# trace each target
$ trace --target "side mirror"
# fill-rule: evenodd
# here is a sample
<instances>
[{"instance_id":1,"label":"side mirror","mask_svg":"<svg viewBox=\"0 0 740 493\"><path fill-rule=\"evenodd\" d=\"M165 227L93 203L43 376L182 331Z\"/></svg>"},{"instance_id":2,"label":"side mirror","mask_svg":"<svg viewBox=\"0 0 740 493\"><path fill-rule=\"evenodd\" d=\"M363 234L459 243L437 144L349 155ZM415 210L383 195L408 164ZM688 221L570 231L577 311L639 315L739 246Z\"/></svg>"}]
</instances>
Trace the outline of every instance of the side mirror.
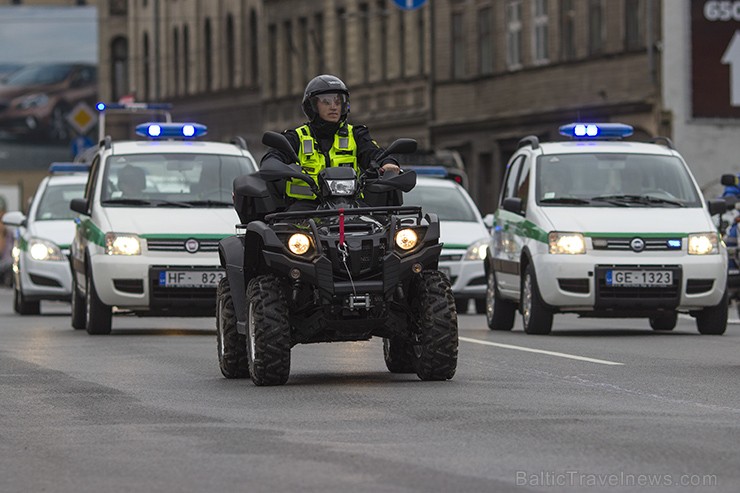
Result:
<instances>
[{"instance_id":1,"label":"side mirror","mask_svg":"<svg viewBox=\"0 0 740 493\"><path fill-rule=\"evenodd\" d=\"M522 204L522 199L517 197L508 197L510 198L505 198L503 202L503 206L504 210L514 213L518 215L523 215Z\"/></svg>"},{"instance_id":2,"label":"side mirror","mask_svg":"<svg viewBox=\"0 0 740 493\"><path fill-rule=\"evenodd\" d=\"M731 174L723 174L721 177L721 184L725 186L737 186L738 184L738 179L737 175Z\"/></svg>"},{"instance_id":3,"label":"side mirror","mask_svg":"<svg viewBox=\"0 0 740 493\"><path fill-rule=\"evenodd\" d=\"M70 201L70 209L75 212L77 212L84 215L88 215L88 203L86 199L82 198L75 198Z\"/></svg>"},{"instance_id":4,"label":"side mirror","mask_svg":"<svg viewBox=\"0 0 740 493\"><path fill-rule=\"evenodd\" d=\"M490 230L493 228L494 224L494 214L489 213L483 217L483 221L486 227Z\"/></svg>"},{"instance_id":5,"label":"side mirror","mask_svg":"<svg viewBox=\"0 0 740 493\"><path fill-rule=\"evenodd\" d=\"M279 133L271 131L268 131L263 134L262 143L267 146L283 152L291 158L293 162L298 163L299 159L296 153L285 136Z\"/></svg>"},{"instance_id":6,"label":"side mirror","mask_svg":"<svg viewBox=\"0 0 740 493\"><path fill-rule=\"evenodd\" d=\"M727 202L723 199L712 199L707 201L707 205L709 210L709 214L714 215L721 214L727 211Z\"/></svg>"},{"instance_id":7,"label":"side mirror","mask_svg":"<svg viewBox=\"0 0 740 493\"><path fill-rule=\"evenodd\" d=\"M8 226L19 227L26 227L26 216L22 212L18 211L10 211L12 212L7 212L3 215L2 220L3 223Z\"/></svg>"},{"instance_id":8,"label":"side mirror","mask_svg":"<svg viewBox=\"0 0 740 493\"><path fill-rule=\"evenodd\" d=\"M417 151L417 144L416 140L407 138L401 138L396 140L389 146L385 150L375 161L380 162L388 156L395 153L411 153Z\"/></svg>"}]
</instances>

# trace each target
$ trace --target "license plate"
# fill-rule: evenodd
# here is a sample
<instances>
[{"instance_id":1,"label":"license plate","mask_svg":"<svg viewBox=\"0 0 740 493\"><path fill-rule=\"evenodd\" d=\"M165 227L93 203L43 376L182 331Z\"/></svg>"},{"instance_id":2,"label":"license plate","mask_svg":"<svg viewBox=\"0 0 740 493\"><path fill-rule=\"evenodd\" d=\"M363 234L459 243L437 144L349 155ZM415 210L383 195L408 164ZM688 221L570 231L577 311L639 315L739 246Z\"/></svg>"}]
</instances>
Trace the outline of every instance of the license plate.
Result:
<instances>
[{"instance_id":1,"label":"license plate","mask_svg":"<svg viewBox=\"0 0 740 493\"><path fill-rule=\"evenodd\" d=\"M178 271L168 270L159 272L159 285L165 287L187 288L192 287L200 288L203 287L216 287L221 279L225 276L225 271Z\"/></svg>"},{"instance_id":2,"label":"license plate","mask_svg":"<svg viewBox=\"0 0 740 493\"><path fill-rule=\"evenodd\" d=\"M672 271L654 270L608 270L606 273L606 282L607 286L642 287L661 287L673 285L673 280Z\"/></svg>"}]
</instances>

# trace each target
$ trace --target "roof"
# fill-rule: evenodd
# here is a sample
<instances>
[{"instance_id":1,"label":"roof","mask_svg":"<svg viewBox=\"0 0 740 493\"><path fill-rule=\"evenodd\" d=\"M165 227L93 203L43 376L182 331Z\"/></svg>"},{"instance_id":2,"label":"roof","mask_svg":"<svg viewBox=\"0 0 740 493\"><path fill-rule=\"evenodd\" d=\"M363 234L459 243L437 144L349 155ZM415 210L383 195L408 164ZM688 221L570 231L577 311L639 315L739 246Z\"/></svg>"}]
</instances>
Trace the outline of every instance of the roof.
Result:
<instances>
[{"instance_id":1,"label":"roof","mask_svg":"<svg viewBox=\"0 0 740 493\"><path fill-rule=\"evenodd\" d=\"M56 174L48 176L48 183L58 185L86 183L88 179L88 174L84 173L68 173L66 174Z\"/></svg>"},{"instance_id":2,"label":"roof","mask_svg":"<svg viewBox=\"0 0 740 493\"><path fill-rule=\"evenodd\" d=\"M194 153L228 155L243 156L248 154L236 145L222 142L190 140L167 140L159 141L142 140L138 141L124 141L112 142L111 147L114 155L131 154L158 153Z\"/></svg>"},{"instance_id":3,"label":"roof","mask_svg":"<svg viewBox=\"0 0 740 493\"><path fill-rule=\"evenodd\" d=\"M464 190L464 188L452 180L442 179L435 177L421 176L417 176L417 186L431 187L452 188L460 188Z\"/></svg>"},{"instance_id":4,"label":"roof","mask_svg":"<svg viewBox=\"0 0 740 493\"><path fill-rule=\"evenodd\" d=\"M647 154L670 156L677 155L674 151L662 145L656 144L629 141L609 140L578 140L576 141L552 142L544 142L540 143L539 147L544 155L553 154L592 153L596 152L601 153L624 153Z\"/></svg>"}]
</instances>

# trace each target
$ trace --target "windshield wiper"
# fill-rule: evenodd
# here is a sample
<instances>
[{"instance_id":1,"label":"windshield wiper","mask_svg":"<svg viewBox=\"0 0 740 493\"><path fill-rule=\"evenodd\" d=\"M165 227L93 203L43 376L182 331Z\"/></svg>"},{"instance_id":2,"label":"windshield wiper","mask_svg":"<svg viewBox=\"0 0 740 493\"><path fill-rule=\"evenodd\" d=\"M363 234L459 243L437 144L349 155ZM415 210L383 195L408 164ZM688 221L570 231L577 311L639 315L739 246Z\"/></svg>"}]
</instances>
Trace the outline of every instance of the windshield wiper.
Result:
<instances>
[{"instance_id":1,"label":"windshield wiper","mask_svg":"<svg viewBox=\"0 0 740 493\"><path fill-rule=\"evenodd\" d=\"M616 205L638 204L643 205L660 204L671 205L679 207L685 207L685 205L678 201L645 195L636 195L627 194L623 195L611 195L592 197L591 200L598 201L604 201L612 203Z\"/></svg>"},{"instance_id":2,"label":"windshield wiper","mask_svg":"<svg viewBox=\"0 0 740 493\"><path fill-rule=\"evenodd\" d=\"M592 203L590 200L580 198L572 197L552 197L548 198L539 199L541 203L562 204L582 204L584 205Z\"/></svg>"},{"instance_id":3,"label":"windshield wiper","mask_svg":"<svg viewBox=\"0 0 740 493\"><path fill-rule=\"evenodd\" d=\"M219 206L217 207L227 206L231 207L234 204L231 202L215 200L209 200L193 200L185 201L183 202L191 206Z\"/></svg>"},{"instance_id":4,"label":"windshield wiper","mask_svg":"<svg viewBox=\"0 0 740 493\"><path fill-rule=\"evenodd\" d=\"M101 201L101 204L106 205L153 205L151 200L131 198L115 198L113 199L109 199Z\"/></svg>"},{"instance_id":5,"label":"windshield wiper","mask_svg":"<svg viewBox=\"0 0 740 493\"><path fill-rule=\"evenodd\" d=\"M161 206L172 206L184 208L191 208L192 206L190 202L186 201L179 201L157 200L153 200L150 202L158 207Z\"/></svg>"}]
</instances>

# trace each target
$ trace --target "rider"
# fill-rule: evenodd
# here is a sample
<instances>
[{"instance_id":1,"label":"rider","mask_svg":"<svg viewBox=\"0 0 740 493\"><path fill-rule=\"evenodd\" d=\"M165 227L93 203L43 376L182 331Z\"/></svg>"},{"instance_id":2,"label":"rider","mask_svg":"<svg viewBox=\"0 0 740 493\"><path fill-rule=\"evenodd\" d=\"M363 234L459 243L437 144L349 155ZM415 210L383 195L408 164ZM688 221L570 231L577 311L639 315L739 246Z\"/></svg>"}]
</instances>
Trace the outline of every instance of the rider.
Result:
<instances>
[{"instance_id":1,"label":"rider","mask_svg":"<svg viewBox=\"0 0 740 493\"><path fill-rule=\"evenodd\" d=\"M739 173L735 185L726 185L721 198L728 198L736 200L740 198L740 175ZM725 242L729 245L736 246L738 242L738 230L737 215L733 219L732 223L727 231Z\"/></svg>"},{"instance_id":2,"label":"rider","mask_svg":"<svg viewBox=\"0 0 740 493\"><path fill-rule=\"evenodd\" d=\"M307 84L302 102L302 110L310 120L300 127L283 132L298 156L302 169L316 180L319 172L327 166L352 166L358 174L370 168L371 164L383 151L371 137L366 126L350 124L346 122L349 111L349 92L345 84L338 77L326 74L317 76ZM319 204L315 196L302 180L287 180L285 193L288 198L288 206L289 210L304 209L315 209ZM378 171L380 175L387 171L399 173L398 161L389 157L384 160ZM262 162L271 157L287 163L292 159L279 150L272 149L263 157Z\"/></svg>"}]
</instances>

